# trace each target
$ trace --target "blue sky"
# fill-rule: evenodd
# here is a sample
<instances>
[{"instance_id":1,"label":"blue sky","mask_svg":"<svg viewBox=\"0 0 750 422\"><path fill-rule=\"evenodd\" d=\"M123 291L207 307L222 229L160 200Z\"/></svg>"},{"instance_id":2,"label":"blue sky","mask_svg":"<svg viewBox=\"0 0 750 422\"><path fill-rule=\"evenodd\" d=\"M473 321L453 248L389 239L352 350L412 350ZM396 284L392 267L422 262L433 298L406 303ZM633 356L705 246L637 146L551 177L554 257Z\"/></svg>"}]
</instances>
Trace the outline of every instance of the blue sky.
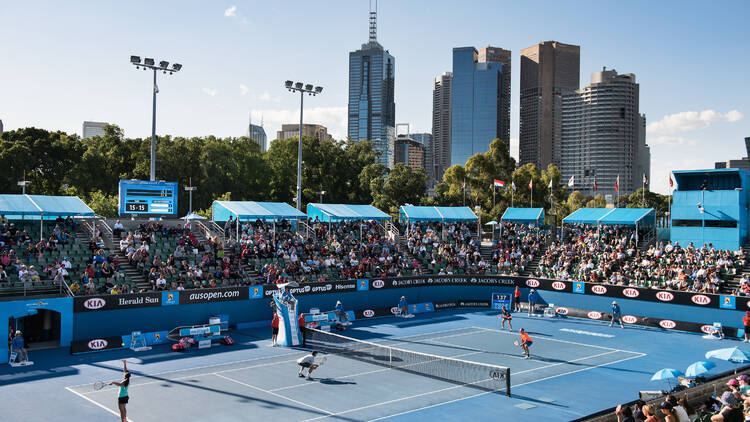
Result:
<instances>
[{"instance_id":1,"label":"blue sky","mask_svg":"<svg viewBox=\"0 0 750 422\"><path fill-rule=\"evenodd\" d=\"M128 62L130 54L182 63L184 71L172 76L159 76L157 133L187 136L242 136L251 110L255 123L262 118L271 139L282 123L298 122L299 99L282 88L285 78L323 85L324 91L320 97L305 97L305 122L325 124L338 139L346 136L347 55L367 40L368 0L296 1L139 1L117 2L87 1L65 2L29 0L0 2L0 116L7 130L30 125L80 134L83 120L105 121L121 125L127 136L140 137L150 135L151 103L150 73L135 70ZM431 90L433 77L451 69L451 48L459 46L496 46L512 50L512 152L517 156L519 63L520 50L546 39L581 45L581 86L589 82L589 75L605 66L623 73L635 73L640 86L640 108L649 123L647 140L652 150L652 189L666 193L669 170L713 167L714 162L745 156L743 137L750 136L749 30L750 1L655 1L606 2L596 1L452 1L380 0L378 10L378 39L396 58L396 122L411 124L412 132L431 130Z\"/></svg>"}]
</instances>

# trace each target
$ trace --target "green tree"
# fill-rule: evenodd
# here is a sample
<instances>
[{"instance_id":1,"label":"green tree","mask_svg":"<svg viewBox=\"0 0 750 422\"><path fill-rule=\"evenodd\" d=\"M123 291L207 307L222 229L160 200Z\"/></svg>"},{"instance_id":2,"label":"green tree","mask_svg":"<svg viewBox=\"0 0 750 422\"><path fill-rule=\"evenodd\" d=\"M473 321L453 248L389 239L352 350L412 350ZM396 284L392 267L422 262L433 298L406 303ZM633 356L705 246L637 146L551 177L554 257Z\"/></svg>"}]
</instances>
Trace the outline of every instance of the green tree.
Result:
<instances>
[{"instance_id":1,"label":"green tree","mask_svg":"<svg viewBox=\"0 0 750 422\"><path fill-rule=\"evenodd\" d=\"M593 199L589 200L586 204L586 208L605 208L607 204L606 205L606 200L603 195L599 194L597 194Z\"/></svg>"},{"instance_id":2,"label":"green tree","mask_svg":"<svg viewBox=\"0 0 750 422\"><path fill-rule=\"evenodd\" d=\"M657 214L657 217L663 217L668 210L668 206L669 196L660 194L647 190L641 188L628 196L627 197L627 202L625 206L628 208L654 208Z\"/></svg>"},{"instance_id":3,"label":"green tree","mask_svg":"<svg viewBox=\"0 0 750 422\"><path fill-rule=\"evenodd\" d=\"M376 178L371 181L371 190L373 194L373 201L372 205L382 210L389 212L393 215L398 213L398 206L406 204L419 204L426 188L426 172L422 169L414 170L402 163L398 163L390 170L385 178Z\"/></svg>"}]
</instances>

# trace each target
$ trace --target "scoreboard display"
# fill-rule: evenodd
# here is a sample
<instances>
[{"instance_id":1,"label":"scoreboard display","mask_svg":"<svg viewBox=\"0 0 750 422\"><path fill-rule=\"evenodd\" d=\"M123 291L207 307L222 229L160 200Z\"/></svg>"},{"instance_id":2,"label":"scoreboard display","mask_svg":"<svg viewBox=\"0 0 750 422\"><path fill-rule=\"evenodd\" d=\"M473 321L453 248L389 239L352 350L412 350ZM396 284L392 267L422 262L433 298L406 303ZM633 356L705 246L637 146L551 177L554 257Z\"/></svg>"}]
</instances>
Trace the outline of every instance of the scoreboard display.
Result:
<instances>
[{"instance_id":1,"label":"scoreboard display","mask_svg":"<svg viewBox=\"0 0 750 422\"><path fill-rule=\"evenodd\" d=\"M149 181L129 180L120 180L119 185L119 215L164 216L176 216L178 211L178 182Z\"/></svg>"}]
</instances>

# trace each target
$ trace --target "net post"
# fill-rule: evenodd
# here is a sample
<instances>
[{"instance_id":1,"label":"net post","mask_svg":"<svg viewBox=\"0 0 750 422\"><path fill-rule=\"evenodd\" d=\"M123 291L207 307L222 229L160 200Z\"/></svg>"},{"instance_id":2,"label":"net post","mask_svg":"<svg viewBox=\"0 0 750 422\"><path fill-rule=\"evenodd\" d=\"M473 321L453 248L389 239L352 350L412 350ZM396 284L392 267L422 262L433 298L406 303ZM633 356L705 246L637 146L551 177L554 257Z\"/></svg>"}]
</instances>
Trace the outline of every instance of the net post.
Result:
<instances>
[{"instance_id":1,"label":"net post","mask_svg":"<svg viewBox=\"0 0 750 422\"><path fill-rule=\"evenodd\" d=\"M511 381L510 376L511 378L510 372L510 368L506 368L506 396L511 397Z\"/></svg>"}]
</instances>

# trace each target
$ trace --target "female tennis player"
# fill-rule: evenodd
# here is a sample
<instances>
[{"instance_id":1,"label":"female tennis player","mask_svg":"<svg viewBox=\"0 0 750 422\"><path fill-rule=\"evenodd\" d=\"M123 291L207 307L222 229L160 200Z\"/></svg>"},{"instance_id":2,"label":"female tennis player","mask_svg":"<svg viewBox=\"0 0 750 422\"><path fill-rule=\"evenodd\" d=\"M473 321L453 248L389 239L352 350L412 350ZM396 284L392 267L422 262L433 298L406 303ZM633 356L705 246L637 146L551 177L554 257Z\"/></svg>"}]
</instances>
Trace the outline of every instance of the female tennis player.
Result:
<instances>
[{"instance_id":1,"label":"female tennis player","mask_svg":"<svg viewBox=\"0 0 750 422\"><path fill-rule=\"evenodd\" d=\"M113 385L119 386L118 402L118 406L122 422L127 422L126 409L126 405L129 401L128 390L131 374L127 369L126 363L126 359L122 359L124 376L123 380L119 382L113 381L108 384Z\"/></svg>"},{"instance_id":2,"label":"female tennis player","mask_svg":"<svg viewBox=\"0 0 750 422\"><path fill-rule=\"evenodd\" d=\"M498 318L502 318L501 329L504 329L507 321L509 329L511 331L513 330L512 325L512 316L511 314L504 305L503 305L501 309L501 313L498 316Z\"/></svg>"},{"instance_id":3,"label":"female tennis player","mask_svg":"<svg viewBox=\"0 0 750 422\"><path fill-rule=\"evenodd\" d=\"M515 341L514 344L521 347L523 349L524 353L526 359L530 359L530 355L529 348L533 343L533 342L529 335L525 332L522 327L519 332L521 340L521 342Z\"/></svg>"}]
</instances>

